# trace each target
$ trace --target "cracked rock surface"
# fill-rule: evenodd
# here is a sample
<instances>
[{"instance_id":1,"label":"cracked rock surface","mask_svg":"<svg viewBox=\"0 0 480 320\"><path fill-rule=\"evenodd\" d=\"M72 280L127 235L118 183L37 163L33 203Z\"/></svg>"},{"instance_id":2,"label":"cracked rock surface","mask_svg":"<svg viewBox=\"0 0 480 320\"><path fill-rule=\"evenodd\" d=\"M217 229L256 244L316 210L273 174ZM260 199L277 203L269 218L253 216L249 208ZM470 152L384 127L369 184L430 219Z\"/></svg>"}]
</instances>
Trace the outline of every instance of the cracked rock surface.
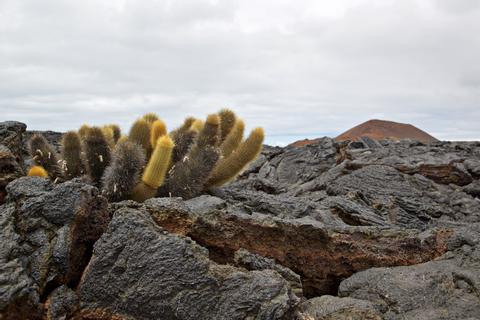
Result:
<instances>
[{"instance_id":1,"label":"cracked rock surface","mask_svg":"<svg viewBox=\"0 0 480 320\"><path fill-rule=\"evenodd\" d=\"M389 142L364 139L351 143L322 138L314 144L303 147L266 147L259 158L234 183L188 201L177 198L153 198L142 204L131 201L107 203L97 189L78 180L55 184L41 178L19 178L2 171L1 179L5 186L0 213L0 319L365 319L480 319L480 142L437 142L426 144L414 141ZM13 162L23 171L28 163L22 147L25 126L18 123L0 123L0 142L9 153L3 163L10 169ZM60 134L49 132L46 137L57 147Z\"/></svg>"}]
</instances>

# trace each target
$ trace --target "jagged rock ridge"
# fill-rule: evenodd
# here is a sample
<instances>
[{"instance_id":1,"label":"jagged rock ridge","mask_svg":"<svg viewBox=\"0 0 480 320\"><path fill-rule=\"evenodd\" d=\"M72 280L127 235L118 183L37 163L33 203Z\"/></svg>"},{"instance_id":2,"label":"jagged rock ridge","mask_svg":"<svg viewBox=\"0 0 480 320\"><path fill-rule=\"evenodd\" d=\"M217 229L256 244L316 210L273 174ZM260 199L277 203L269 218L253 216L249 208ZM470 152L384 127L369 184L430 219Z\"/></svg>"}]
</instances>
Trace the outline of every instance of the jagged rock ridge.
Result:
<instances>
[{"instance_id":1,"label":"jagged rock ridge","mask_svg":"<svg viewBox=\"0 0 480 320\"><path fill-rule=\"evenodd\" d=\"M21 178L8 183L6 203L0 206L0 235L3 245L0 251L0 315L5 319L322 319L473 319L480 314L479 292L480 288L480 142L436 142L428 144L413 141L340 143L323 137L315 144L299 148L266 147L260 158L233 184L187 201L177 198L156 198L141 204L130 201L108 204L96 189L78 180L57 184L38 178ZM21 126L17 126L16 140L22 138Z\"/></svg>"}]
</instances>

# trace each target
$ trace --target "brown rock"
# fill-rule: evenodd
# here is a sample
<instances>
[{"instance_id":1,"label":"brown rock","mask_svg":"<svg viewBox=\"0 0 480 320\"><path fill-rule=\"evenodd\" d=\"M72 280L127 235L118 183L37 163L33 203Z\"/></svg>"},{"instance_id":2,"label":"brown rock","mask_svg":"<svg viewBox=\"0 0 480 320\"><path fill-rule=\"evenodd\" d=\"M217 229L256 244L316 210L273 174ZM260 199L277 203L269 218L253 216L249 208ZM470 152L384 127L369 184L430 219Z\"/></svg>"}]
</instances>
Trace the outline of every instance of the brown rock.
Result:
<instances>
[{"instance_id":1,"label":"brown rock","mask_svg":"<svg viewBox=\"0 0 480 320\"><path fill-rule=\"evenodd\" d=\"M391 140L396 141L404 139L410 139L428 143L431 142L438 141L436 138L410 124L406 124L382 120L370 120L350 129L335 138L337 141L350 140L355 141L364 136L377 140Z\"/></svg>"},{"instance_id":2,"label":"brown rock","mask_svg":"<svg viewBox=\"0 0 480 320\"><path fill-rule=\"evenodd\" d=\"M235 251L243 248L251 252L274 259L280 264L301 275L304 289L306 295L332 293L336 291L339 281L361 270L379 266L395 266L415 264L431 260L446 252L446 241L452 232L445 230L434 230L423 233L415 230L384 230L374 227L352 227L335 230L325 228L322 224L309 220L286 220L264 216L237 215L218 210L198 215L190 212L187 207L181 208L179 199L151 199L145 203L155 222L170 232L189 236L198 243L209 248L211 258L220 263L233 263ZM176 201L178 210L171 210L171 203Z\"/></svg>"}]
</instances>

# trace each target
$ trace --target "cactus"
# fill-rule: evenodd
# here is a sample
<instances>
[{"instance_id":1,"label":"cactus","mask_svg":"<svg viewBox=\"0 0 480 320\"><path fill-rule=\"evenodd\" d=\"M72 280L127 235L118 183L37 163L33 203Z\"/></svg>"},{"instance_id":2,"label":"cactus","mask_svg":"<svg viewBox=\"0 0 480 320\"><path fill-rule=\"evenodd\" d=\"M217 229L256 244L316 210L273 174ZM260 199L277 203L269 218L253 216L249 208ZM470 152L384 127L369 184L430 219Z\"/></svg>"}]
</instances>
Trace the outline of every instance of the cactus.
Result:
<instances>
[{"instance_id":1,"label":"cactus","mask_svg":"<svg viewBox=\"0 0 480 320\"><path fill-rule=\"evenodd\" d=\"M90 127L86 124L84 124L79 128L78 133L81 139L85 138L86 135Z\"/></svg>"},{"instance_id":2,"label":"cactus","mask_svg":"<svg viewBox=\"0 0 480 320\"><path fill-rule=\"evenodd\" d=\"M120 143L127 141L129 141L129 140L128 136L124 135L123 135L118 139L117 144Z\"/></svg>"},{"instance_id":3,"label":"cactus","mask_svg":"<svg viewBox=\"0 0 480 320\"><path fill-rule=\"evenodd\" d=\"M195 121L195 118L191 117L187 117L181 127L171 132L170 135L175 145L172 155L172 164L174 164L182 159L186 156L194 142L197 135L199 131L191 129L192 125Z\"/></svg>"},{"instance_id":4,"label":"cactus","mask_svg":"<svg viewBox=\"0 0 480 320\"><path fill-rule=\"evenodd\" d=\"M223 157L227 157L238 148L242 141L245 125L242 119L237 119L234 126L223 142L220 147L221 153Z\"/></svg>"},{"instance_id":5,"label":"cactus","mask_svg":"<svg viewBox=\"0 0 480 320\"><path fill-rule=\"evenodd\" d=\"M30 149L30 153L35 163L36 164L43 167L47 171L49 176L52 180L56 182L60 182L63 178L62 170L59 165L59 161L55 150L53 146L47 141L43 135L39 134L34 134L29 142Z\"/></svg>"},{"instance_id":6,"label":"cactus","mask_svg":"<svg viewBox=\"0 0 480 320\"><path fill-rule=\"evenodd\" d=\"M145 154L142 148L137 144L130 141L122 141L117 143L112 153L112 157L110 165L106 168L102 178L102 193L111 201L120 201L126 199L131 193L136 184L139 182L141 172L145 164Z\"/></svg>"},{"instance_id":7,"label":"cactus","mask_svg":"<svg viewBox=\"0 0 480 320\"><path fill-rule=\"evenodd\" d=\"M109 126L103 126L102 128L102 132L110 148L112 148L115 146L115 142L113 129Z\"/></svg>"},{"instance_id":8,"label":"cactus","mask_svg":"<svg viewBox=\"0 0 480 320\"><path fill-rule=\"evenodd\" d=\"M144 171L141 182L136 185L132 193L132 199L139 202L142 202L147 199L155 196L157 190L163 183L170 164L172 152L174 144L171 138L167 134L159 139L150 159Z\"/></svg>"},{"instance_id":9,"label":"cactus","mask_svg":"<svg viewBox=\"0 0 480 320\"><path fill-rule=\"evenodd\" d=\"M150 144L150 125L146 120L142 119L137 119L139 120L135 121L130 130L129 136L129 140L137 143L142 147L143 147L148 159L148 157L151 153L152 148Z\"/></svg>"},{"instance_id":10,"label":"cactus","mask_svg":"<svg viewBox=\"0 0 480 320\"><path fill-rule=\"evenodd\" d=\"M229 134L232 129L234 128L236 121L236 116L234 112L228 109L222 109L219 113L221 126L220 127L220 141L223 142Z\"/></svg>"},{"instance_id":11,"label":"cactus","mask_svg":"<svg viewBox=\"0 0 480 320\"><path fill-rule=\"evenodd\" d=\"M108 144L103 134L101 129L97 127L93 127L88 130L84 140L85 159L84 160L87 173L92 180L94 185L98 185L105 169L110 163L110 149Z\"/></svg>"},{"instance_id":12,"label":"cactus","mask_svg":"<svg viewBox=\"0 0 480 320\"><path fill-rule=\"evenodd\" d=\"M249 137L229 156L220 160L214 169L207 183L207 187L219 186L228 182L235 178L248 164L256 158L261 151L264 138L264 132L262 128L256 128L251 133Z\"/></svg>"},{"instance_id":13,"label":"cactus","mask_svg":"<svg viewBox=\"0 0 480 320\"><path fill-rule=\"evenodd\" d=\"M171 170L164 189L163 187L158 195L165 196L170 196L181 197L185 199L189 199L200 195L205 189L205 185L209 177L211 172L219 158L219 153L218 148L210 146L202 148L197 148L194 146L188 156L184 160L177 162Z\"/></svg>"},{"instance_id":14,"label":"cactus","mask_svg":"<svg viewBox=\"0 0 480 320\"><path fill-rule=\"evenodd\" d=\"M263 129L259 128L255 129L246 140L242 142L245 125L231 110L224 109L217 114L210 114L205 122L191 117L185 119L184 123L168 135L165 123L154 114L148 114L134 122L128 136L121 136L120 128L116 125L107 125L101 128L84 125L77 132L67 132L62 139L63 173L59 166L54 149L43 136L33 136L30 142L31 153L37 165L42 166L32 168L28 175L48 176L53 179L71 179L80 175L85 171L93 184L102 186L102 193L111 201L121 201L129 198L141 202L156 195L169 196L178 196L188 199L199 195L212 187L221 185L234 179L260 152L264 136Z\"/></svg>"},{"instance_id":15,"label":"cactus","mask_svg":"<svg viewBox=\"0 0 480 320\"><path fill-rule=\"evenodd\" d=\"M147 123L152 124L156 121L160 119L159 118L156 113L147 113L142 117Z\"/></svg>"},{"instance_id":16,"label":"cactus","mask_svg":"<svg viewBox=\"0 0 480 320\"><path fill-rule=\"evenodd\" d=\"M191 129L197 132L201 132L203 129L205 124L204 123L201 119L197 119L192 123L191 128Z\"/></svg>"},{"instance_id":17,"label":"cactus","mask_svg":"<svg viewBox=\"0 0 480 320\"><path fill-rule=\"evenodd\" d=\"M81 159L81 144L80 137L78 133L74 131L69 131L63 135L61 145L62 146L61 151L63 162L63 166L64 174L65 178L69 180L79 176L83 173L83 165Z\"/></svg>"},{"instance_id":18,"label":"cactus","mask_svg":"<svg viewBox=\"0 0 480 320\"><path fill-rule=\"evenodd\" d=\"M182 131L177 133L173 139L175 144L175 147L172 154L172 165L180 161L187 155L197 136L198 132L194 130L189 130L187 131Z\"/></svg>"},{"instance_id":19,"label":"cactus","mask_svg":"<svg viewBox=\"0 0 480 320\"><path fill-rule=\"evenodd\" d=\"M121 136L121 131L120 127L116 124L111 124L107 126L110 127L112 129L113 133L114 142L117 143Z\"/></svg>"},{"instance_id":20,"label":"cactus","mask_svg":"<svg viewBox=\"0 0 480 320\"><path fill-rule=\"evenodd\" d=\"M167 134L167 129L165 123L161 120L155 120L152 124L150 134L150 142L152 149L155 147L159 138Z\"/></svg>"},{"instance_id":21,"label":"cactus","mask_svg":"<svg viewBox=\"0 0 480 320\"><path fill-rule=\"evenodd\" d=\"M34 176L48 178L48 173L42 166L38 166L38 165L30 168L27 175L30 177Z\"/></svg>"},{"instance_id":22,"label":"cactus","mask_svg":"<svg viewBox=\"0 0 480 320\"><path fill-rule=\"evenodd\" d=\"M207 146L215 146L219 143L220 127L220 117L216 114L212 114L208 116L203 128L199 133L198 137L197 142L198 147L201 148Z\"/></svg>"},{"instance_id":23,"label":"cactus","mask_svg":"<svg viewBox=\"0 0 480 320\"><path fill-rule=\"evenodd\" d=\"M220 119L218 115L209 115L203 129L198 135L197 141L185 158L177 162L171 170L167 181L165 187L160 189L159 193L162 195L168 195L182 197L185 199L189 199L198 195L205 190L205 184L217 162L219 158L219 151L217 145L220 133L219 132Z\"/></svg>"}]
</instances>

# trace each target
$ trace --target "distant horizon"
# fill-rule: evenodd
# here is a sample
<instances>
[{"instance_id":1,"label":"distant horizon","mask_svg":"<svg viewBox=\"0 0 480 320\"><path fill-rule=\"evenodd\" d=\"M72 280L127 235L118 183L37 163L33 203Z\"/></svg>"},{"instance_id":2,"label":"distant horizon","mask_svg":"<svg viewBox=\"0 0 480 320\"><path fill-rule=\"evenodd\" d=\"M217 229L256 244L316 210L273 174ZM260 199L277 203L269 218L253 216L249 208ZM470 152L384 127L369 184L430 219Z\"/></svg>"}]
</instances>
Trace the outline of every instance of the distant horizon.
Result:
<instances>
[{"instance_id":1,"label":"distant horizon","mask_svg":"<svg viewBox=\"0 0 480 320\"><path fill-rule=\"evenodd\" d=\"M441 140L480 140L480 36L480 0L430 0L416 1L394 0L349 0L327 1L305 0L265 0L254 3L234 0L142 0L75 1L67 0L1 0L0 9L0 119L13 119L27 123L31 129L65 131L86 124L118 123L126 130L137 117L147 112L156 111L172 129L188 115L203 117L225 107L232 109L246 122L247 128L264 127L269 144L288 144L295 139L327 134L335 136L367 120L378 118L403 123L410 123Z\"/></svg>"},{"instance_id":2,"label":"distant horizon","mask_svg":"<svg viewBox=\"0 0 480 320\"><path fill-rule=\"evenodd\" d=\"M303 134L299 133L287 134L269 134L266 131L265 144L271 146L278 146L283 147L291 144L298 141L307 140L312 140L320 138L326 137L334 139L343 133L352 128L348 128L343 131L333 132L312 133L308 133ZM70 130L75 130L79 128L72 128L65 130L53 130L50 128L42 129L44 128L32 128L28 126L27 122L27 131L50 131L59 133L63 133ZM480 141L480 139L476 138L466 139L461 140L447 139L438 139L435 135L430 133L426 131L421 128L417 128L430 134L434 137L441 141L461 142L464 141ZM122 133L128 133L129 126L121 126ZM370 119L363 122L362 123L372 120L377 120L397 122L397 121L382 119ZM12 119L7 121L20 121L18 120ZM98 123L95 125L103 125ZM356 125L362 124L360 122ZM410 124L415 125L411 123L405 123ZM168 128L173 129L174 127Z\"/></svg>"}]
</instances>

